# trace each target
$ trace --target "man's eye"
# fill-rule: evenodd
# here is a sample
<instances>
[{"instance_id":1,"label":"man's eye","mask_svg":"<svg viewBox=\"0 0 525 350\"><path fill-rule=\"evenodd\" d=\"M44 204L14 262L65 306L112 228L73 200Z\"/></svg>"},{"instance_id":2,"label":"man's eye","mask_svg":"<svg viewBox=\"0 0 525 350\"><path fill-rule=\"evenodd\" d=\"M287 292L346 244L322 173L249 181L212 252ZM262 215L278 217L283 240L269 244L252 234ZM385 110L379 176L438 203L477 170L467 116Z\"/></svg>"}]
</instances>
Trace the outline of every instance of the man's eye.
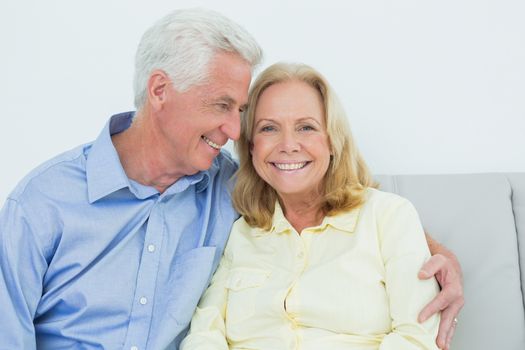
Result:
<instances>
[{"instance_id":1,"label":"man's eye","mask_svg":"<svg viewBox=\"0 0 525 350\"><path fill-rule=\"evenodd\" d=\"M224 111L225 112L230 110L230 105L223 103L219 103L217 104L216 105L217 109L221 111Z\"/></svg>"}]
</instances>

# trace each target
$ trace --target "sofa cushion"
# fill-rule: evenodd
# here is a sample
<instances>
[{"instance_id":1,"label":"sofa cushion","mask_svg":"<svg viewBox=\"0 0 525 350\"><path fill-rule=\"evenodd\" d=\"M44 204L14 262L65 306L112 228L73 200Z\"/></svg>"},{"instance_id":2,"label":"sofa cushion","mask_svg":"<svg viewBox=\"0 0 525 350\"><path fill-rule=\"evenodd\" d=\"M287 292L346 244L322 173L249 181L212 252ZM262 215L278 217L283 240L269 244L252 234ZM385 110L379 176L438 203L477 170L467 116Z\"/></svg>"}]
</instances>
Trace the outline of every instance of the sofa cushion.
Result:
<instances>
[{"instance_id":1,"label":"sofa cushion","mask_svg":"<svg viewBox=\"0 0 525 350\"><path fill-rule=\"evenodd\" d=\"M462 266L464 277L465 305L460 315L455 337L452 343L451 349L463 349L492 350L496 349L521 350L525 349L525 327L524 302L521 286L516 226L514 214L516 210L520 228L522 254L525 253L524 230L525 211L524 206L525 173L507 178L505 174L466 174L464 175L418 175L380 176L376 178L380 183L383 190L397 193L411 200L416 207L426 230L438 241L442 243L456 254ZM519 183L520 189L513 191L511 185ZM513 210L513 200L518 207Z\"/></svg>"}]
</instances>

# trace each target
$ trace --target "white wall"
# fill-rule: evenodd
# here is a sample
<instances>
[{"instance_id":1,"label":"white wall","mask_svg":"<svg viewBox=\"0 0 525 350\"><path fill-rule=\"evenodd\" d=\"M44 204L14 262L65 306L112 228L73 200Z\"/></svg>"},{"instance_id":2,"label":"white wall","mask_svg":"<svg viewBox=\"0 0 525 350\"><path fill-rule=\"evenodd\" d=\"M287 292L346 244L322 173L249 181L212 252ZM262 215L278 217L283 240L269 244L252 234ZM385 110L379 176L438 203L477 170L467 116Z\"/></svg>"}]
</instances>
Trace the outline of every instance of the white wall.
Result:
<instances>
[{"instance_id":1,"label":"white wall","mask_svg":"<svg viewBox=\"0 0 525 350\"><path fill-rule=\"evenodd\" d=\"M137 1L6 0L0 6L0 99L2 108L0 134L0 202L23 175L38 164L58 153L95 138L111 113L133 109L131 87L134 51L142 32L157 19L176 7L203 6L219 10L244 26L255 36L265 50L265 66L278 60L301 61L317 67L332 83L346 107L358 143L374 173L444 173L500 171L525 171L525 13L525 2L519 0L369 1L289 1L277 0L255 1Z\"/></svg>"}]
</instances>

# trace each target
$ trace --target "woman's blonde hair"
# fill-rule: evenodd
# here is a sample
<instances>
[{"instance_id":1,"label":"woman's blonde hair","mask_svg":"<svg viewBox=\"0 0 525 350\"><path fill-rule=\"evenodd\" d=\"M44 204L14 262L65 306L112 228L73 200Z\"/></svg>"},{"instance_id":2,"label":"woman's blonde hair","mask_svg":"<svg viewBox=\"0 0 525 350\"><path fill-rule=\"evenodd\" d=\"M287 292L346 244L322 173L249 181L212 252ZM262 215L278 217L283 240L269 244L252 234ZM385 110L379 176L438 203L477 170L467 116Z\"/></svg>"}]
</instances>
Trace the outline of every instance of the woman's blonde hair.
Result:
<instances>
[{"instance_id":1,"label":"woman's blonde hair","mask_svg":"<svg viewBox=\"0 0 525 350\"><path fill-rule=\"evenodd\" d=\"M272 85L289 81L300 81L308 84L319 92L323 102L327 132L332 153L330 164L324 178L323 192L319 200L319 204L324 213L329 216L357 207L363 203L366 187L376 187L368 169L353 140L345 113L337 97L325 78L312 67L302 64L276 63L263 71L258 77L252 86L249 93L248 106L241 121L241 130L240 137L235 146L239 157L240 165L236 175L236 182L233 192L233 203L235 208L245 219L249 225L266 229L271 228L272 220L276 201L278 197L277 192L257 174L253 165L250 151L255 117L255 112L259 98L265 90Z\"/></svg>"}]
</instances>

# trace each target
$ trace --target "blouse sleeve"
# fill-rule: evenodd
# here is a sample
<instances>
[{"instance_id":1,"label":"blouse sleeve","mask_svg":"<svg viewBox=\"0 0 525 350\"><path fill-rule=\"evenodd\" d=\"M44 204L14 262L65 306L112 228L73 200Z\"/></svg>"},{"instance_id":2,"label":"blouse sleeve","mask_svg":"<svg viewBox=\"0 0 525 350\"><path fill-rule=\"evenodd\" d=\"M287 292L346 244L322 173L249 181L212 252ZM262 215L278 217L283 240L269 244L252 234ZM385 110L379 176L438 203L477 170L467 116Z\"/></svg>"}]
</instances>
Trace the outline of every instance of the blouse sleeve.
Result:
<instances>
[{"instance_id":1,"label":"blouse sleeve","mask_svg":"<svg viewBox=\"0 0 525 350\"><path fill-rule=\"evenodd\" d=\"M439 325L439 315L435 315L421 324L417 320L419 312L437 295L439 288L435 279L419 280L417 276L419 270L425 261L431 256L425 239L424 234L417 212L410 202L403 199L401 204L387 210L379 220L379 228L381 251L385 268L385 287L389 299L390 313L392 320L392 331L383 338L379 350L438 349L435 342Z\"/></svg>"},{"instance_id":2,"label":"blouse sleeve","mask_svg":"<svg viewBox=\"0 0 525 350\"><path fill-rule=\"evenodd\" d=\"M222 258L218 268L215 273L207 290L203 295L195 312L192 318L189 332L181 344L180 350L194 350L198 349L205 350L228 350L229 348L226 340L225 327L225 316L228 292L226 288L226 283L228 276L231 263L227 255L227 248L225 254Z\"/></svg>"}]
</instances>

